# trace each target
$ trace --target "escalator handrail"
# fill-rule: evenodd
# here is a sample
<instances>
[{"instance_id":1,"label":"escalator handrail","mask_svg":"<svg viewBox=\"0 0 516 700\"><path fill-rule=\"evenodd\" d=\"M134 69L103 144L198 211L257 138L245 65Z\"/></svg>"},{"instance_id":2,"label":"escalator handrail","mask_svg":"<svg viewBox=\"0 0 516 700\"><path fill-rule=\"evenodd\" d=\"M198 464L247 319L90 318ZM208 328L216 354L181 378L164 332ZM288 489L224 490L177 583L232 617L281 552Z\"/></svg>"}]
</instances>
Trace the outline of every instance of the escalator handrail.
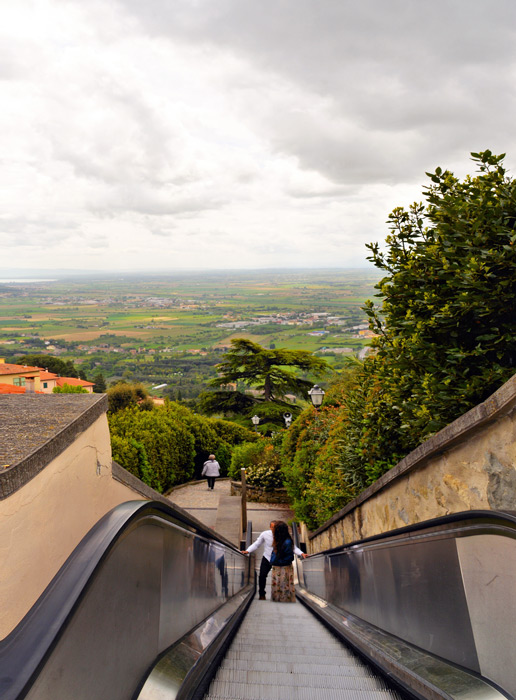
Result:
<instances>
[{"instance_id":1,"label":"escalator handrail","mask_svg":"<svg viewBox=\"0 0 516 700\"><path fill-rule=\"evenodd\" d=\"M65 562L39 598L25 616L6 638L0 641L0 696L4 700L16 698L52 651L65 627L86 594L97 570L119 540L141 520L156 517L189 531L193 534L218 543L244 557L234 545L188 516L185 512L157 501L129 501L113 508L89 531Z\"/></svg>"}]
</instances>

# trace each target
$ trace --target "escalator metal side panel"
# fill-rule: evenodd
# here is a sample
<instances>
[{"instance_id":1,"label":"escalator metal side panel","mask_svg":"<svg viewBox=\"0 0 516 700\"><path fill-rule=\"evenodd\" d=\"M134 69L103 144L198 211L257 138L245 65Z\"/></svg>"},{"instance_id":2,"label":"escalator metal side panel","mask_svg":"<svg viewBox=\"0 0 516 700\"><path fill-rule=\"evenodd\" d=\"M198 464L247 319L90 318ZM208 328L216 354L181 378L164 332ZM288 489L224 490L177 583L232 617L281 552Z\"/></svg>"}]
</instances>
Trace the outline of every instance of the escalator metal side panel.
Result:
<instances>
[{"instance_id":1,"label":"escalator metal side panel","mask_svg":"<svg viewBox=\"0 0 516 700\"><path fill-rule=\"evenodd\" d=\"M307 592L325 601L344 616L351 615L432 655L482 677L511 697L516 697L516 669L513 662L515 649L514 632L516 625L516 531L514 514L478 512L447 516L440 527L439 520L409 528L324 552L298 563L300 584Z\"/></svg>"},{"instance_id":2,"label":"escalator metal side panel","mask_svg":"<svg viewBox=\"0 0 516 700\"><path fill-rule=\"evenodd\" d=\"M481 674L493 680L516 696L516 672L515 668L516 644L516 542L511 538L479 534L474 537L465 537L457 540L457 548L467 602L478 655Z\"/></svg>"},{"instance_id":3,"label":"escalator metal side panel","mask_svg":"<svg viewBox=\"0 0 516 700\"><path fill-rule=\"evenodd\" d=\"M129 700L145 672L162 652L248 585L250 572L247 558L222 540L199 531L194 524L182 523L173 510L160 504L156 507L130 504L102 522L83 540L26 618L0 648L0 688L2 700L47 700L59 698Z\"/></svg>"},{"instance_id":4,"label":"escalator metal side panel","mask_svg":"<svg viewBox=\"0 0 516 700\"><path fill-rule=\"evenodd\" d=\"M165 697L169 700L191 700L202 698L226 649L235 633L253 598L255 591L254 582L244 589L165 652L146 676L136 700L160 700Z\"/></svg>"},{"instance_id":5,"label":"escalator metal side panel","mask_svg":"<svg viewBox=\"0 0 516 700\"><path fill-rule=\"evenodd\" d=\"M309 559L303 563L304 583L307 590L341 609L413 644L476 672L480 670L458 559L455 539L434 540L397 542L383 547L374 547L370 544L318 558L317 563Z\"/></svg>"},{"instance_id":6,"label":"escalator metal side panel","mask_svg":"<svg viewBox=\"0 0 516 700\"><path fill-rule=\"evenodd\" d=\"M425 700L505 700L510 696L478 676L436 657L349 614L344 614L317 597L303 590L297 590L297 598L340 638L359 652L391 682L409 695Z\"/></svg>"}]
</instances>

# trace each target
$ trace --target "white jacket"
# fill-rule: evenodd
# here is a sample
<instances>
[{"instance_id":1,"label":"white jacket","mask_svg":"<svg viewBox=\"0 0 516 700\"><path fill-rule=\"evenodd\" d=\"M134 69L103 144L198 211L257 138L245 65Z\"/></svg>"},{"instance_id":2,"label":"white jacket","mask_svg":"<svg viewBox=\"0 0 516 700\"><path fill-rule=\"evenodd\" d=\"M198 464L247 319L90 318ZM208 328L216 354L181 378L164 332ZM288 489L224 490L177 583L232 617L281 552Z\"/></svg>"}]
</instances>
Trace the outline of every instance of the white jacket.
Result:
<instances>
[{"instance_id":1,"label":"white jacket","mask_svg":"<svg viewBox=\"0 0 516 700\"><path fill-rule=\"evenodd\" d=\"M220 466L217 460L208 460L203 464L202 476L216 477L220 476Z\"/></svg>"},{"instance_id":2,"label":"white jacket","mask_svg":"<svg viewBox=\"0 0 516 700\"><path fill-rule=\"evenodd\" d=\"M264 546L263 555L269 562L271 557L273 549L273 535L272 530L268 530L262 532L255 542L248 547L246 551L250 553L258 549L261 544L265 545ZM303 553L298 547L294 546L293 548L294 552L297 556L302 556Z\"/></svg>"}]
</instances>

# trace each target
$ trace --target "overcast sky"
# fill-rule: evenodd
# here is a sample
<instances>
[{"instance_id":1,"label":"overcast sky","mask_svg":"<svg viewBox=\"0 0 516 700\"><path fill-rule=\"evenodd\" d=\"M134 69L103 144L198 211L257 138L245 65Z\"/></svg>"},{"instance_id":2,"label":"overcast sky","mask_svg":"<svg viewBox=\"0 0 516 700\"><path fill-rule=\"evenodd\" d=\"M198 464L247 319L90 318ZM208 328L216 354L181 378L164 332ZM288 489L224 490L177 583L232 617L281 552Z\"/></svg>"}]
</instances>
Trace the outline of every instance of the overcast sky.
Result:
<instances>
[{"instance_id":1,"label":"overcast sky","mask_svg":"<svg viewBox=\"0 0 516 700\"><path fill-rule=\"evenodd\" d=\"M516 159L516 4L515 0L70 0L2 0L0 31L0 267L106 269L352 267L367 266L365 242L382 241L389 232L385 222L392 208L420 200L426 172L440 165L462 176L474 170L468 153L489 148L496 153L508 152L506 162L513 172Z\"/></svg>"}]
</instances>

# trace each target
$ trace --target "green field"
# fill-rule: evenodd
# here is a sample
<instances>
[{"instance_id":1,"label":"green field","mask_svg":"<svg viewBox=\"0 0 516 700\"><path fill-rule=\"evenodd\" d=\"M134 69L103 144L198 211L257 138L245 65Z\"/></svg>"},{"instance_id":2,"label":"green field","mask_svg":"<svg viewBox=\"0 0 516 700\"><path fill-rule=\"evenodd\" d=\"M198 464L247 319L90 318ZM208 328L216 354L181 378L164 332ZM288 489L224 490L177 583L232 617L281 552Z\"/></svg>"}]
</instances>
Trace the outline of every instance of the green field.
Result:
<instances>
[{"instance_id":1,"label":"green field","mask_svg":"<svg viewBox=\"0 0 516 700\"><path fill-rule=\"evenodd\" d=\"M52 282L24 284L0 284L0 355L11 361L24 354L44 351L73 361L87 372L102 371L108 379L127 375L150 384L171 378L173 367L187 363L203 370L197 373L197 389L210 373L206 365L213 367L233 337L247 337L267 347L273 346L317 352L324 348L350 347L357 353L368 340L357 336L353 327L367 323L362 307L365 300L374 296L378 273L374 270L274 271L160 275L101 275L88 277L58 279ZM342 358L328 358L338 365ZM188 395L196 391L189 386Z\"/></svg>"}]
</instances>

